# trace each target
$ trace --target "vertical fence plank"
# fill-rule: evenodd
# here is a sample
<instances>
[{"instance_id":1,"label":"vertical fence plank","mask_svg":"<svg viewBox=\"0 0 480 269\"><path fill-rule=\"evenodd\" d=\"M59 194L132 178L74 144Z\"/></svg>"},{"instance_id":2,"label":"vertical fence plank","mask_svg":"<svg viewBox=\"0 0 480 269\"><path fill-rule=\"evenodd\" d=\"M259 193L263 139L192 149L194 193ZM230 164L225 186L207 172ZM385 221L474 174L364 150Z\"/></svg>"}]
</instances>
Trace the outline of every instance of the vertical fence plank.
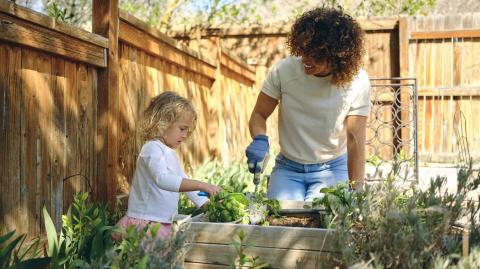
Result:
<instances>
[{"instance_id":1,"label":"vertical fence plank","mask_svg":"<svg viewBox=\"0 0 480 269\"><path fill-rule=\"evenodd\" d=\"M8 151L7 144L7 128L9 124L7 120L8 114L7 109L16 107L9 104L7 95L9 87L8 83L7 68L8 65L4 64L0 66L0 147L5 150L0 151L0 193L6 193L8 187L13 186L13 184L7 185L7 178L13 164L9 164L7 161ZM7 215L7 211L9 215L14 212L11 211L12 205L7 205L9 198L9 194L0 196L0 234L5 234L9 229L8 218L12 217ZM0 45L0 59L3 59L8 62L8 56L6 46Z\"/></svg>"},{"instance_id":2,"label":"vertical fence plank","mask_svg":"<svg viewBox=\"0 0 480 269\"><path fill-rule=\"evenodd\" d=\"M39 112L37 116L37 121L39 125L40 136L38 142L39 148L38 157L39 155L37 170L37 189L35 213L37 225L38 225L43 237L45 230L40 228L43 223L42 218L42 208L44 204L49 212L53 212L50 207L51 187L51 148L56 144L52 140L53 120L52 116L53 110L53 93L51 87L51 56L44 53L39 53L37 58L38 72L36 87L37 87Z\"/></svg>"},{"instance_id":3,"label":"vertical fence plank","mask_svg":"<svg viewBox=\"0 0 480 269\"><path fill-rule=\"evenodd\" d=\"M442 78L443 76L443 85L447 87L452 87L453 85L453 76L454 60L453 62L454 54L454 48L453 43L451 38L447 39L444 39L444 44L443 54L444 62L443 60L444 65L443 72Z\"/></svg>"},{"instance_id":4,"label":"vertical fence plank","mask_svg":"<svg viewBox=\"0 0 480 269\"><path fill-rule=\"evenodd\" d=\"M80 116L80 109L78 101L77 80L77 64L70 61L65 61L65 79L66 87L64 93L65 97L65 129L67 145L66 150L66 162L65 177L69 177L74 175L80 173L79 160L78 162L79 154L78 149L79 147L77 138L78 134L77 129ZM73 195L76 191L76 186L75 182L79 182L78 176L76 177L72 177L65 181L63 191L63 213L65 213L68 207L73 202Z\"/></svg>"},{"instance_id":5,"label":"vertical fence plank","mask_svg":"<svg viewBox=\"0 0 480 269\"><path fill-rule=\"evenodd\" d=\"M457 86L461 86L462 72L462 64L463 60L462 55L462 46L463 44L462 39L453 38L454 54L453 62L454 60L453 75L453 85Z\"/></svg>"},{"instance_id":6,"label":"vertical fence plank","mask_svg":"<svg viewBox=\"0 0 480 269\"><path fill-rule=\"evenodd\" d=\"M399 18L399 34L398 38L399 48L399 65L400 69L399 76L402 77L409 77L409 54L409 37L408 18ZM400 93L401 103L401 122L410 122L410 118L409 107L404 105L409 103L410 97L410 93L402 88ZM409 141L411 131L409 127L402 127L400 137L402 141ZM410 152L410 147L408 143L405 143L402 147L403 152Z\"/></svg>"},{"instance_id":7,"label":"vertical fence plank","mask_svg":"<svg viewBox=\"0 0 480 269\"><path fill-rule=\"evenodd\" d=\"M97 156L96 151L96 144L98 124L97 119L98 112L97 108L96 103L98 99L98 92L97 88L98 82L98 76L97 69L92 66L87 66L87 89L90 93L88 103L90 113L89 114L88 119L90 123L88 131L89 133L89 141L87 147L89 148L89 152L90 156L88 158L89 168L90 166L89 176L90 182L92 189L100 183L98 176Z\"/></svg>"},{"instance_id":8,"label":"vertical fence plank","mask_svg":"<svg viewBox=\"0 0 480 269\"><path fill-rule=\"evenodd\" d=\"M454 151L454 148L453 143L455 139L454 138L454 118L455 108L454 103L455 105L454 97L450 95L449 95L446 100L447 104L447 110L448 114L446 114L448 125L448 130L447 137L450 139L445 139L446 147L447 152L450 153Z\"/></svg>"},{"instance_id":9,"label":"vertical fence plank","mask_svg":"<svg viewBox=\"0 0 480 269\"><path fill-rule=\"evenodd\" d=\"M0 145L2 149L0 155L0 189L2 194L0 198L1 205L0 206L0 235L16 229L18 233L22 233L26 232L25 227L17 227L17 221L20 219L24 220L22 207L21 200L22 196L21 171L22 168L20 151L21 147L21 105L22 101L21 84L21 49L5 44L0 44L0 58L5 60L5 63L0 64L0 122Z\"/></svg>"},{"instance_id":10,"label":"vertical fence plank","mask_svg":"<svg viewBox=\"0 0 480 269\"><path fill-rule=\"evenodd\" d=\"M28 215L26 225L28 234L33 235L39 234L36 225L37 216L35 211L37 207L36 195L37 177L37 152L39 136L38 117L38 100L37 83L38 75L36 69L37 68L35 59L38 57L38 53L27 49L22 49L22 73L24 96L24 107L22 119L24 129L22 129L22 150L23 160L21 161L23 165L26 195L26 201L25 206Z\"/></svg>"},{"instance_id":11,"label":"vertical fence plank","mask_svg":"<svg viewBox=\"0 0 480 269\"><path fill-rule=\"evenodd\" d=\"M66 177L67 160L68 148L69 146L66 134L66 115L67 107L65 102L66 98L65 94L66 90L65 60L54 57L52 59L52 83L51 83L53 98L53 109L52 113L53 123L53 134L52 141L56 144L51 149L52 158L51 167L51 188L52 192L51 203L51 209L50 213L53 220L57 220L56 210L52 210L56 207L54 196L58 184L63 184L62 179Z\"/></svg>"},{"instance_id":12,"label":"vertical fence plank","mask_svg":"<svg viewBox=\"0 0 480 269\"><path fill-rule=\"evenodd\" d=\"M420 128L418 131L418 151L422 153L425 152L426 145L426 138L427 136L425 132L426 128L426 118L425 114L426 110L426 96L422 96L418 98L418 113L420 117L418 117L418 125Z\"/></svg>"},{"instance_id":13,"label":"vertical fence plank","mask_svg":"<svg viewBox=\"0 0 480 269\"><path fill-rule=\"evenodd\" d=\"M86 191L86 180L91 182L93 179L93 168L89 166L91 164L90 160L95 159L95 155L90 151L91 147L87 146L92 144L94 137L92 132L93 130L93 119L92 112L93 104L92 96L94 92L91 85L91 75L89 75L87 66L83 64L78 64L77 67L77 84L76 84L79 113L77 124L77 150L78 158L76 158L79 171L79 173L85 176L85 179L79 177L75 179L75 184L76 192Z\"/></svg>"},{"instance_id":14,"label":"vertical fence plank","mask_svg":"<svg viewBox=\"0 0 480 269\"><path fill-rule=\"evenodd\" d=\"M471 55L473 55L472 60L470 67L470 76L471 74L470 80L470 84L473 86L480 86L480 67L478 55L480 55L480 37L475 37L477 38L473 38L470 40L471 44ZM479 22L480 20L480 16L478 16L479 18Z\"/></svg>"},{"instance_id":15,"label":"vertical fence plank","mask_svg":"<svg viewBox=\"0 0 480 269\"><path fill-rule=\"evenodd\" d=\"M478 127L478 118L477 118L480 114L480 96L476 96L472 97L472 106L471 104L472 110L472 117L470 125L472 126L472 136L470 141L471 145L471 149L476 149L476 153L475 151L474 153L478 154L478 149L480 149L480 136L476 128Z\"/></svg>"}]
</instances>

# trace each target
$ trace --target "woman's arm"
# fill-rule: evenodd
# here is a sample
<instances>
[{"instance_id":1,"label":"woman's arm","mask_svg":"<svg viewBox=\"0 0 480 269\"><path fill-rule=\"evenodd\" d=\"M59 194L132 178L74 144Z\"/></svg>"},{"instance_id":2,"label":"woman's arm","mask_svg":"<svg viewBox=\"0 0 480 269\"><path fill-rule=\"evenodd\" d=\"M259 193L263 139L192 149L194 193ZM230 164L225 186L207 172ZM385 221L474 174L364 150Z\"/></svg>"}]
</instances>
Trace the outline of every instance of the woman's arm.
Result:
<instances>
[{"instance_id":1,"label":"woman's arm","mask_svg":"<svg viewBox=\"0 0 480 269\"><path fill-rule=\"evenodd\" d=\"M365 171L365 165L366 161L365 154L366 127L367 117L363 116L347 116L346 120L347 138L348 164L348 172L349 180L355 182L355 188L360 188L364 185Z\"/></svg>"},{"instance_id":2,"label":"woman's arm","mask_svg":"<svg viewBox=\"0 0 480 269\"><path fill-rule=\"evenodd\" d=\"M249 127L250 133L252 138L259 134L266 135L266 121L273 112L278 104L278 100L275 99L262 92L260 92L257 99L255 106L250 118L249 123Z\"/></svg>"}]
</instances>

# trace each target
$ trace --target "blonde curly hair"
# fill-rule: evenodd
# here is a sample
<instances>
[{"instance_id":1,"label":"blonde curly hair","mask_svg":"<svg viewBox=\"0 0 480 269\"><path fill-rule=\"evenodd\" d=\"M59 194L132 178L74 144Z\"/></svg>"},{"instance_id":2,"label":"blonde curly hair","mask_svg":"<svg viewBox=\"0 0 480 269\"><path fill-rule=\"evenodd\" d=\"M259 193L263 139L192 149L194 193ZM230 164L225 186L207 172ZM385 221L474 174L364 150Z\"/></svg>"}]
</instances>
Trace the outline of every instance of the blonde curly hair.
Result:
<instances>
[{"instance_id":1,"label":"blonde curly hair","mask_svg":"<svg viewBox=\"0 0 480 269\"><path fill-rule=\"evenodd\" d=\"M194 123L188 131L188 137L192 134L195 128L197 119L197 114L193 106L190 101L174 92L169 91L165 91L151 100L149 105L144 112L140 124L140 134L143 141L157 139L161 140L164 133L174 122L178 121L181 117L187 113L191 113L194 119Z\"/></svg>"}]
</instances>

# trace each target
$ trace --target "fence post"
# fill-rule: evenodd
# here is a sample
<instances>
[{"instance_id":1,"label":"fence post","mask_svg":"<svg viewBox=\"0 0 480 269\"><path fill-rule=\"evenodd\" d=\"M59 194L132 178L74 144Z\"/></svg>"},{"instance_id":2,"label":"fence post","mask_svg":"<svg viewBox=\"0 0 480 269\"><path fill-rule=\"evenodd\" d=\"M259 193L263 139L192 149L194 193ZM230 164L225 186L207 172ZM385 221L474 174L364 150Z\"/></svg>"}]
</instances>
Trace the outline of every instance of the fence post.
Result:
<instances>
[{"instance_id":1,"label":"fence post","mask_svg":"<svg viewBox=\"0 0 480 269\"><path fill-rule=\"evenodd\" d=\"M409 70L409 40L408 17L401 17L399 20L399 57L400 73L400 77L405 78L410 77ZM400 93L400 117L402 123L409 122L411 121L410 117L415 116L410 113L407 105L406 107L405 104L409 104L410 100L410 95L409 91L399 87ZM410 136L411 131L408 124L406 127L401 127L401 131L400 136L401 141L410 141L411 137ZM401 148L405 152L403 153L409 154L411 150L411 143L404 143Z\"/></svg>"},{"instance_id":2,"label":"fence post","mask_svg":"<svg viewBox=\"0 0 480 269\"><path fill-rule=\"evenodd\" d=\"M98 179L96 194L96 199L107 202L112 209L115 204L116 187L118 170L118 145L117 141L118 133L119 95L118 74L119 69L118 60L119 15L119 0L93 0L92 21L92 32L108 38L107 68L99 69L97 84L98 97L97 108L97 132L96 145L98 157L97 159Z\"/></svg>"}]
</instances>

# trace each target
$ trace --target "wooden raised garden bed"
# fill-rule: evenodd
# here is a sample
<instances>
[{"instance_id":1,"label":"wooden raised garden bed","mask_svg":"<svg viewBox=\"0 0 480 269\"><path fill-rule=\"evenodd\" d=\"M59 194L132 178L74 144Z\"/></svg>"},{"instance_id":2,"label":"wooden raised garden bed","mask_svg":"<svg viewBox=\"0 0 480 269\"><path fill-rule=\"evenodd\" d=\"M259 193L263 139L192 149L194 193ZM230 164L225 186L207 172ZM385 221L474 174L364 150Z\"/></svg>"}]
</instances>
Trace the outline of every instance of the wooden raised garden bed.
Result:
<instances>
[{"instance_id":1,"label":"wooden raised garden bed","mask_svg":"<svg viewBox=\"0 0 480 269\"><path fill-rule=\"evenodd\" d=\"M331 242L332 230L317 228L289 227L279 226L266 226L246 225L226 223L192 222L190 227L189 232L193 239L192 247L186 255L185 262L185 268L230 268L229 263L228 256L236 257L235 249L231 244L242 229L246 232L246 238L245 242L248 247L244 253L249 256L259 256L262 261L267 262L275 268L321 268L326 261L331 259L335 253Z\"/></svg>"}]
</instances>

